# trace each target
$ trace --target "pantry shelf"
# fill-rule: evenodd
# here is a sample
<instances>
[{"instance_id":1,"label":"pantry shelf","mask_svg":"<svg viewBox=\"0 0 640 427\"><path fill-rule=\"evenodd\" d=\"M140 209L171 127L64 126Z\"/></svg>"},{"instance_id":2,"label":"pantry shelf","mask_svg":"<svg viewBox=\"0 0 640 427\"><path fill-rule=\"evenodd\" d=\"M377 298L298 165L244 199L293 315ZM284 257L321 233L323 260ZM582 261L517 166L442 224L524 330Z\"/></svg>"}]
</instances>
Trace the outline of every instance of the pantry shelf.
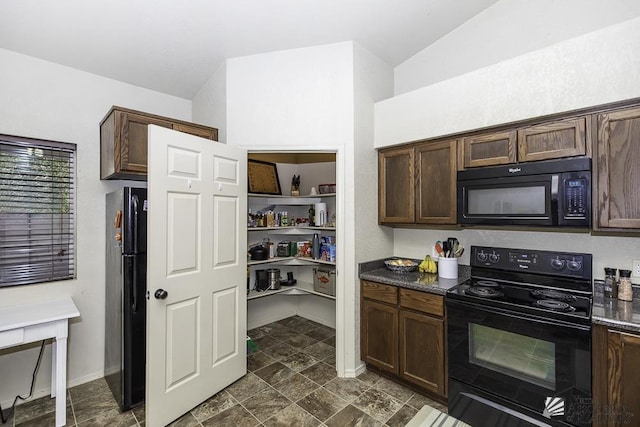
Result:
<instances>
[{"instance_id":1,"label":"pantry shelf","mask_svg":"<svg viewBox=\"0 0 640 427\"><path fill-rule=\"evenodd\" d=\"M247 300L259 298L277 294L286 295L306 295L310 294L333 300L335 300L334 296L315 291L312 283L302 281L298 281L297 285L291 286L283 286L277 290L258 291L252 290L247 294Z\"/></svg>"}]
</instances>

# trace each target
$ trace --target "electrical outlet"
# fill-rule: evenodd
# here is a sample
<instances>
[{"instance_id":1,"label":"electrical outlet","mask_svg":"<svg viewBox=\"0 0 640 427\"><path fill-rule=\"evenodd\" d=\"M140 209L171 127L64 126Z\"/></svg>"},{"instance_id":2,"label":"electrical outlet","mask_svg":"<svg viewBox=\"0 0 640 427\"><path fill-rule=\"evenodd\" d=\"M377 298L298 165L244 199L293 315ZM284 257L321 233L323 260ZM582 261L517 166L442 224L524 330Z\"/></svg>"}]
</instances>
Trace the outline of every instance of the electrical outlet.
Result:
<instances>
[{"instance_id":1,"label":"electrical outlet","mask_svg":"<svg viewBox=\"0 0 640 427\"><path fill-rule=\"evenodd\" d=\"M632 276L635 277L640 277L640 260L635 260L635 258L632 262Z\"/></svg>"}]
</instances>

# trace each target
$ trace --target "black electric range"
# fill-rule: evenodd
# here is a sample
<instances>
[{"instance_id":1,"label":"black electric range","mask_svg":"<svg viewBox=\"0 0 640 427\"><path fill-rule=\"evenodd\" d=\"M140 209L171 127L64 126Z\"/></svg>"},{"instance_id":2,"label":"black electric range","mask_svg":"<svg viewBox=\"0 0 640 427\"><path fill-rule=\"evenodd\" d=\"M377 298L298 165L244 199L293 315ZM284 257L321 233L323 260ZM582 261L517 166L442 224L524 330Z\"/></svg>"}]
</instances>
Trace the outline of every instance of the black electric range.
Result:
<instances>
[{"instance_id":1,"label":"black electric range","mask_svg":"<svg viewBox=\"0 0 640 427\"><path fill-rule=\"evenodd\" d=\"M539 251L471 246L471 279L447 291L447 298L467 301L472 303L525 313L538 317L582 324L590 324L593 289L592 291L592 254Z\"/></svg>"}]
</instances>

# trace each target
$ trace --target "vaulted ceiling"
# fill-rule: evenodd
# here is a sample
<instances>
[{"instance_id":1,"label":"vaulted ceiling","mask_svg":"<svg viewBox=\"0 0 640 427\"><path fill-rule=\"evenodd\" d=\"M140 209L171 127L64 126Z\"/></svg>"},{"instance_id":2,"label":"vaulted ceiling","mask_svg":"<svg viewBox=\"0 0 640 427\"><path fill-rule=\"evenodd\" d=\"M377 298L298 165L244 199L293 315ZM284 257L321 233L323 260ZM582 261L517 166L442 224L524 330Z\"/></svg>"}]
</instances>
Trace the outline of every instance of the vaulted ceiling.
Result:
<instances>
[{"instance_id":1,"label":"vaulted ceiling","mask_svg":"<svg viewBox=\"0 0 640 427\"><path fill-rule=\"evenodd\" d=\"M396 66L493 4L498 0L197 0L180 1L173 0L2 0L0 7L0 47L92 73L187 99L191 99L213 73L229 58L281 50L354 40L392 66Z\"/></svg>"}]
</instances>

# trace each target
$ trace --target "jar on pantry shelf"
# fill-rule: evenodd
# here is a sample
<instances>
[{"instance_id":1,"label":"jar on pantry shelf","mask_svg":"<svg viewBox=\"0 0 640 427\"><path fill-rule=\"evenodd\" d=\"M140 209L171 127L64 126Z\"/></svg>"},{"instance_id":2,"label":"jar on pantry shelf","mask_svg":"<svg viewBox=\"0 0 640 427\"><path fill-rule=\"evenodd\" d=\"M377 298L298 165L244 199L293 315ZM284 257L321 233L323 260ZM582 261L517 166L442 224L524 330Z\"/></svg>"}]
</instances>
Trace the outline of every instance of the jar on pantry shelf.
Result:
<instances>
[{"instance_id":1,"label":"jar on pantry shelf","mask_svg":"<svg viewBox=\"0 0 640 427\"><path fill-rule=\"evenodd\" d=\"M618 284L616 278L617 269L613 268L604 268L605 272L605 276L603 290L604 296L610 298L618 298Z\"/></svg>"},{"instance_id":2,"label":"jar on pantry shelf","mask_svg":"<svg viewBox=\"0 0 640 427\"><path fill-rule=\"evenodd\" d=\"M620 278L619 282L618 297L619 300L628 301L632 301L633 297L633 292L631 282L631 270L626 270L620 269L619 272Z\"/></svg>"}]
</instances>

